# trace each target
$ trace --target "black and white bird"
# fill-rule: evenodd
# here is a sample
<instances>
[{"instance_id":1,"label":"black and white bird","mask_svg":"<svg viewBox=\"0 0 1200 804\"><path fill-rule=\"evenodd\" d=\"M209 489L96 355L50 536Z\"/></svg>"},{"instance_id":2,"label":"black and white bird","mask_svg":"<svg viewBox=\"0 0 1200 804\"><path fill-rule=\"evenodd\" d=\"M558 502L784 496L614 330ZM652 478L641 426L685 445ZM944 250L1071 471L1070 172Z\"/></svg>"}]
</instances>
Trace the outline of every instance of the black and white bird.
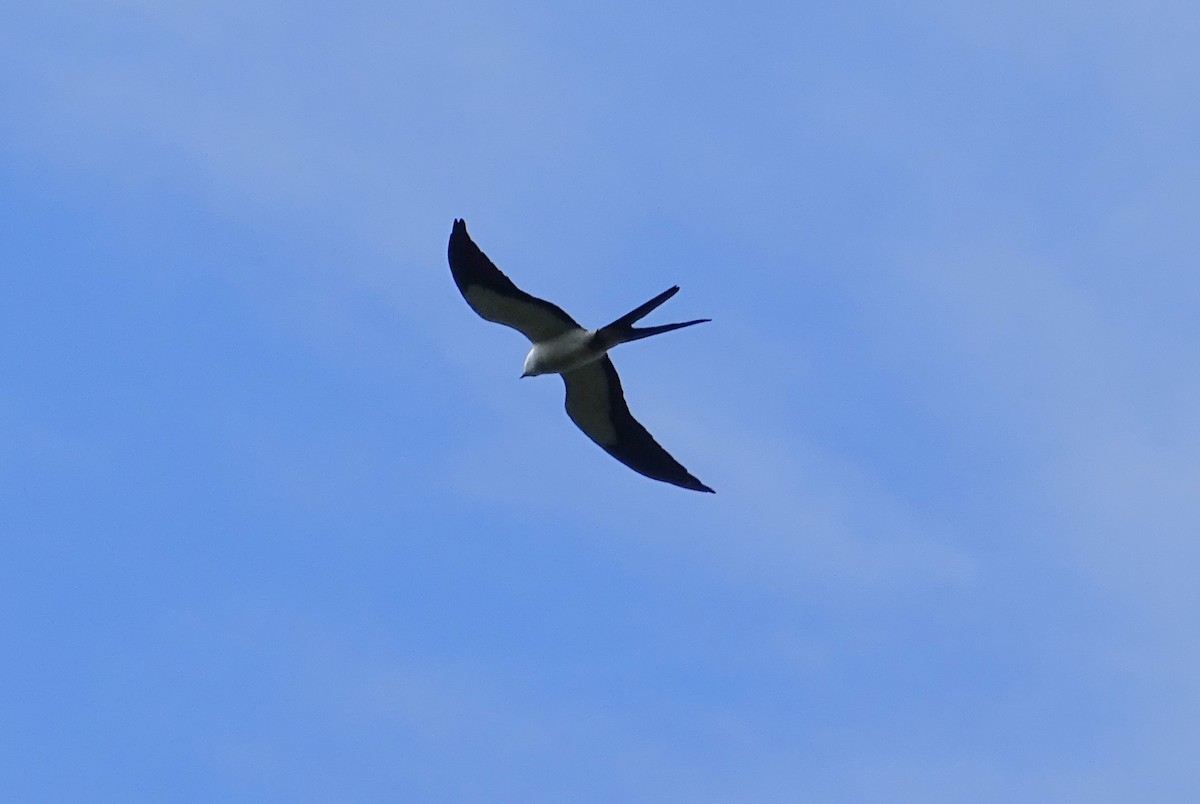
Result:
<instances>
[{"instance_id":1,"label":"black and white bird","mask_svg":"<svg viewBox=\"0 0 1200 804\"><path fill-rule=\"evenodd\" d=\"M661 447L629 411L615 367L606 353L617 345L709 321L709 318L642 328L632 326L679 291L677 285L596 331L583 328L558 306L523 292L489 260L468 235L464 220L455 219L449 241L448 257L452 275L466 302L484 319L516 329L533 343L525 361L523 377L554 373L562 374L566 389L565 409L573 422L593 441L619 461L644 476L692 490L713 493L713 489L702 483Z\"/></svg>"}]
</instances>

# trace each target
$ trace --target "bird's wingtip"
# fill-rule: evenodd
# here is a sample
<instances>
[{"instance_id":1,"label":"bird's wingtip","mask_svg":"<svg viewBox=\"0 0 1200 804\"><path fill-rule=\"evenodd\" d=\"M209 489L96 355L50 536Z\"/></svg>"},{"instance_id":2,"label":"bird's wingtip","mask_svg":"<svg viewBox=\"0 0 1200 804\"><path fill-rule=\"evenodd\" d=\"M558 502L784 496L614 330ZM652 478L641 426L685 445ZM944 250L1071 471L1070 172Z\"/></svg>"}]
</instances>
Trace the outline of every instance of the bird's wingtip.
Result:
<instances>
[{"instance_id":1,"label":"bird's wingtip","mask_svg":"<svg viewBox=\"0 0 1200 804\"><path fill-rule=\"evenodd\" d=\"M451 244L457 243L466 243L472 241L468 233L466 227L465 219L455 218L450 236L450 240Z\"/></svg>"}]
</instances>

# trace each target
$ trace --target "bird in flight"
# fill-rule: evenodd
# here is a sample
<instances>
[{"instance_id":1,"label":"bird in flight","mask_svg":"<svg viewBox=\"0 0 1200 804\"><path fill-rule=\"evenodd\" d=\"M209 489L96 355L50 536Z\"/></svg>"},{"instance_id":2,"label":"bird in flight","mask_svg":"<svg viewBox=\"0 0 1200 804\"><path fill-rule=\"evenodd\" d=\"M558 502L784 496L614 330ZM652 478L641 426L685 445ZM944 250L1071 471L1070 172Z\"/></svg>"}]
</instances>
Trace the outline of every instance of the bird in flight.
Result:
<instances>
[{"instance_id":1,"label":"bird in flight","mask_svg":"<svg viewBox=\"0 0 1200 804\"><path fill-rule=\"evenodd\" d=\"M647 327L632 326L679 291L676 285L611 323L593 331L582 327L557 305L525 293L503 274L469 237L464 220L455 219L449 241L448 258L453 277L465 300L481 318L516 329L533 343L526 358L522 377L560 373L566 386L565 408L572 421L593 441L619 461L644 476L692 490L713 493L713 489L702 483L661 447L629 411L615 367L606 353L617 345L709 321L705 319Z\"/></svg>"}]
</instances>

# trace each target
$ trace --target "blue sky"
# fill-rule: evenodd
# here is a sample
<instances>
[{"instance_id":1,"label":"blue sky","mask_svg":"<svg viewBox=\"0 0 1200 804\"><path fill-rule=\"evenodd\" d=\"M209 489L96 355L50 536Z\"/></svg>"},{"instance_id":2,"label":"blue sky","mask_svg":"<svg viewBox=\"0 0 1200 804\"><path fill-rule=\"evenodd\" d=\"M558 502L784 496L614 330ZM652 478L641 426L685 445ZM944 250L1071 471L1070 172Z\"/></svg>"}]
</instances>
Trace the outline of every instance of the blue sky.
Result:
<instances>
[{"instance_id":1,"label":"blue sky","mask_svg":"<svg viewBox=\"0 0 1200 804\"><path fill-rule=\"evenodd\" d=\"M13 3L0 12L0 636L0 779L15 801L1194 801L1200 793L1200 585L1200 272L1199 10L1189 2L932 2L835 4L251 3ZM691 494L633 475L587 441L566 418L557 379L516 381L527 345L519 335L475 318L450 281L444 246L455 216L518 284L595 326L676 283L684 288L656 321L711 317L713 323L616 352L633 412L717 495Z\"/></svg>"}]
</instances>

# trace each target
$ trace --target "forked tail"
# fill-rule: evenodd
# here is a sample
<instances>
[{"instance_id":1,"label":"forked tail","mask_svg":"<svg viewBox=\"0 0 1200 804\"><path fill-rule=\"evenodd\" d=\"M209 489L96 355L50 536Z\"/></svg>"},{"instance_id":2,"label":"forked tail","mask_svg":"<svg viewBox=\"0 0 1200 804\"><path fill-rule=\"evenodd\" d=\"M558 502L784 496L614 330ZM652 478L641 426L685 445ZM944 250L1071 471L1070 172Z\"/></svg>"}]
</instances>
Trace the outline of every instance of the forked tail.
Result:
<instances>
[{"instance_id":1,"label":"forked tail","mask_svg":"<svg viewBox=\"0 0 1200 804\"><path fill-rule=\"evenodd\" d=\"M607 349L622 343L633 341L701 323L709 322L711 319L699 319L685 322L646 327L634 327L633 324L647 315L676 294L680 290L679 286L674 286L597 331L593 342L598 346Z\"/></svg>"}]
</instances>

